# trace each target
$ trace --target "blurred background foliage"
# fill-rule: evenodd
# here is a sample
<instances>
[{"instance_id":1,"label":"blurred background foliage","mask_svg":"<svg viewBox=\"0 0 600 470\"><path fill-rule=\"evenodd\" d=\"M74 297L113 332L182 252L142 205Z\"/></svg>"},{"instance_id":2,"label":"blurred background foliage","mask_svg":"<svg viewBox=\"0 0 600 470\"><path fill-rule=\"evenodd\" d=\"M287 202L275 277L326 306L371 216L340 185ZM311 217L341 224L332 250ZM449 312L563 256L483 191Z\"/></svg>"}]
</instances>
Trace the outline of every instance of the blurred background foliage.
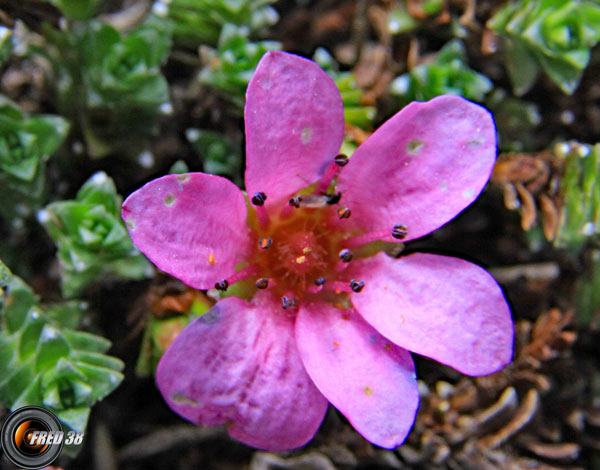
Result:
<instances>
[{"instance_id":1,"label":"blurred background foliage","mask_svg":"<svg viewBox=\"0 0 600 470\"><path fill-rule=\"evenodd\" d=\"M499 157L489 187L475 207L422 243L425 249L448 250L489 266L516 269L518 277L499 278L513 306L515 317L534 321L546 307L574 311L581 326L596 335L600 313L600 90L597 79L600 69L600 3L596 0L494 0L489 2L470 0L315 1L311 0L4 0L0 6L0 254L7 266L0 263L0 403L11 409L26 404L42 404L55 411L67 429L85 430L92 406L113 391L123 379L123 362L107 354L112 340L128 366L122 401L133 400L128 390L154 386L135 375L151 377L159 357L183 327L214 304L210 293L191 290L157 272L132 244L119 214L122 198L149 180L171 172L203 171L224 176L243 188L244 155L243 112L246 87L261 57L267 50L282 49L313 58L333 78L343 98L346 133L342 151L350 155L382 122L410 102L449 93L474 101L491 110L497 126ZM597 455L586 451L578 464L600 463ZM600 387L585 386L596 404L600 403ZM555 269L549 279L539 263L550 263ZM525 266L536 266L532 282ZM600 384L600 373L588 378Z\"/></svg>"}]
</instances>

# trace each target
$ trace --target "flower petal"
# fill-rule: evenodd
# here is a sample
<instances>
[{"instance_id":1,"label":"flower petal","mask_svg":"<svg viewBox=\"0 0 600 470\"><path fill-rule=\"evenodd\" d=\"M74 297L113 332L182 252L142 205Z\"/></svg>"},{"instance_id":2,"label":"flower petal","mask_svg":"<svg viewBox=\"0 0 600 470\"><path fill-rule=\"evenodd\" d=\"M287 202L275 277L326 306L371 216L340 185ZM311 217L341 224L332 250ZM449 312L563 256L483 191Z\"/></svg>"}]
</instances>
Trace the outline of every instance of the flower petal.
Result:
<instances>
[{"instance_id":1,"label":"flower petal","mask_svg":"<svg viewBox=\"0 0 600 470\"><path fill-rule=\"evenodd\" d=\"M296 349L293 328L293 319L280 314L281 307L265 295L258 295L255 302L251 303L235 297L226 298L220 301L207 313L186 327L163 356L157 369L157 383L163 396L171 408L185 418L197 424L210 426L227 423L230 435L248 445L267 450L278 451L299 447L311 439L321 423L328 405L326 400L314 385L306 372Z\"/></svg>"},{"instance_id":2,"label":"flower petal","mask_svg":"<svg viewBox=\"0 0 600 470\"><path fill-rule=\"evenodd\" d=\"M511 361L513 341L513 325L509 308L498 284L483 268L458 258L429 254L418 253L395 259L381 253L371 258L357 261L353 268L357 270L365 284L363 291L357 294L351 294L352 303L368 323L393 342L409 350L432 358L469 375L486 375L497 371Z\"/></svg>"},{"instance_id":3,"label":"flower petal","mask_svg":"<svg viewBox=\"0 0 600 470\"><path fill-rule=\"evenodd\" d=\"M419 400L418 391L413 362L409 352L393 344L378 333L370 326L352 309L340 310L328 304L301 305L296 324L296 339L301 358L312 380L329 401L344 414L359 433L376 445L387 448L398 446L404 441L413 424Z\"/></svg>"},{"instance_id":4,"label":"flower petal","mask_svg":"<svg viewBox=\"0 0 600 470\"><path fill-rule=\"evenodd\" d=\"M344 129L343 105L340 94L334 82L316 63L298 56L278 51L271 51L263 56L249 84L246 95L245 120L246 144L246 163L245 182L249 196L261 190L267 194L267 205L278 202L317 180L323 173L326 167L331 164L343 141Z\"/></svg>"},{"instance_id":5,"label":"flower petal","mask_svg":"<svg viewBox=\"0 0 600 470\"><path fill-rule=\"evenodd\" d=\"M246 224L247 210L243 194L233 183L221 177L199 173L191 173L180 175L168 175L151 181L130 195L123 204L122 215L134 243L158 268L178 278L188 285L198 289L214 288L214 284L235 272L236 264L242 259L249 248L249 236Z\"/></svg>"},{"instance_id":6,"label":"flower petal","mask_svg":"<svg viewBox=\"0 0 600 470\"><path fill-rule=\"evenodd\" d=\"M387 121L357 149L339 176L338 190L342 191L344 204L352 210L352 220L355 227L366 232L383 230L391 232L393 225L402 224L409 228L406 241L420 237L436 229L453 218L476 199L490 177L496 155L496 135L492 116L486 109L457 96L445 95L424 103L413 102Z\"/></svg>"}]
</instances>

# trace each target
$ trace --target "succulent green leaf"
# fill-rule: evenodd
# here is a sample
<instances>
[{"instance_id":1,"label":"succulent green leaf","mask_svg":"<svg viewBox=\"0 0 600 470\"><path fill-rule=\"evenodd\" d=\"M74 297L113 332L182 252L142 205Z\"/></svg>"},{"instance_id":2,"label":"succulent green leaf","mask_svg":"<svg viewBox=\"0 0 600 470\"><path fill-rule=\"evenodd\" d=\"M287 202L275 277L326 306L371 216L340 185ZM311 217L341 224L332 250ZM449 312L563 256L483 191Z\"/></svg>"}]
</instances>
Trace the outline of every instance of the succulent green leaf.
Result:
<instances>
[{"instance_id":1,"label":"succulent green leaf","mask_svg":"<svg viewBox=\"0 0 600 470\"><path fill-rule=\"evenodd\" d=\"M61 263L62 287L66 297L75 297L90 283L107 276L131 279L142 279L152 273L150 265L146 259L133 245L120 216L121 197L117 194L114 182L104 172L99 172L90 178L79 191L75 200L55 202L45 208L38 217L58 247L58 256Z\"/></svg>"},{"instance_id":2,"label":"succulent green leaf","mask_svg":"<svg viewBox=\"0 0 600 470\"><path fill-rule=\"evenodd\" d=\"M0 401L13 410L28 405L43 405L55 413L67 428L77 431L84 431L91 406L114 390L122 380L123 363L119 359L103 354L110 346L110 342L104 338L85 332L76 330L74 318L79 319L82 311L74 313L74 309L83 307L81 303L42 308L30 288L19 277L13 276L0 262L0 278L8 287L4 306L0 313Z\"/></svg>"},{"instance_id":3,"label":"succulent green leaf","mask_svg":"<svg viewBox=\"0 0 600 470\"><path fill-rule=\"evenodd\" d=\"M55 6L61 10L63 14L69 18L77 20L84 20L92 17L98 12L104 0L50 0Z\"/></svg>"},{"instance_id":4,"label":"succulent green leaf","mask_svg":"<svg viewBox=\"0 0 600 470\"><path fill-rule=\"evenodd\" d=\"M495 14L488 23L489 27L504 37L506 41L505 59L511 80L516 93L520 95L526 93L533 85L538 66L567 94L573 94L590 59L590 49L600 41L600 4L593 0L585 0L570 2L559 0L521 0L508 3Z\"/></svg>"},{"instance_id":5,"label":"succulent green leaf","mask_svg":"<svg viewBox=\"0 0 600 470\"><path fill-rule=\"evenodd\" d=\"M240 27L245 27L251 33L272 25L278 21L278 13L270 5L275 0L160 0L154 3L153 11L158 17L171 22L175 40L178 44L192 48L196 48L201 44L215 46L218 42L223 27L227 24Z\"/></svg>"},{"instance_id":6,"label":"succulent green leaf","mask_svg":"<svg viewBox=\"0 0 600 470\"><path fill-rule=\"evenodd\" d=\"M3 202L0 206L0 213L10 217L17 215L26 215L26 213L18 213L16 207L20 205L26 208L26 212L35 207L40 199L44 184L45 162L58 149L65 139L69 130L68 122L61 117L46 115L29 115L21 111L17 105L8 99L0 95L0 198Z\"/></svg>"},{"instance_id":7,"label":"succulent green leaf","mask_svg":"<svg viewBox=\"0 0 600 470\"><path fill-rule=\"evenodd\" d=\"M561 188L563 196L563 207L559 229L555 243L558 246L569 248L574 251L578 251L584 243L592 238L598 239L600 231L600 144L588 145L574 142L556 144L555 153L565 160L565 169L561 184Z\"/></svg>"},{"instance_id":8,"label":"succulent green leaf","mask_svg":"<svg viewBox=\"0 0 600 470\"><path fill-rule=\"evenodd\" d=\"M473 70L468 67L466 53L462 41L455 39L445 45L431 62L419 64L409 72L398 77L393 81L390 87L390 92L401 98L403 105L415 100L425 101L444 94L452 94L462 96L468 99L481 102L485 96L492 88L492 83L487 77Z\"/></svg>"}]
</instances>

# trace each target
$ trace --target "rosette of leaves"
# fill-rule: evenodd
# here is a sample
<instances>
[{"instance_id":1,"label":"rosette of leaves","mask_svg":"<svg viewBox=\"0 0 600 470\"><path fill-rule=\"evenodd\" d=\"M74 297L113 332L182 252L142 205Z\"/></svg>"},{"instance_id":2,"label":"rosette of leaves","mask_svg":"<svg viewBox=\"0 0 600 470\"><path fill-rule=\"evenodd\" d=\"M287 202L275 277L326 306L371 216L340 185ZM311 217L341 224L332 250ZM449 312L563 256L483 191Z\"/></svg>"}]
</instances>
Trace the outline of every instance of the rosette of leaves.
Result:
<instances>
[{"instance_id":1,"label":"rosette of leaves","mask_svg":"<svg viewBox=\"0 0 600 470\"><path fill-rule=\"evenodd\" d=\"M246 26L238 27L232 24L225 24L220 35L217 50L204 49L204 56L205 66L201 71L199 77L200 82L218 89L224 92L225 96L238 106L240 110L244 107L246 89L259 61L267 51L279 49L280 43L272 41L251 42L249 38L249 30Z\"/></svg>"},{"instance_id":2,"label":"rosette of leaves","mask_svg":"<svg viewBox=\"0 0 600 470\"><path fill-rule=\"evenodd\" d=\"M118 145L132 145L132 135L149 136L156 130L157 119L161 113L161 106L169 101L168 84L161 72L160 67L170 48L170 31L157 21L149 21L127 33L120 32L108 24L94 20L72 24L68 29L61 31L46 26L44 30L45 38L56 47L49 52L37 49L51 60L57 79L59 103L65 114L72 117L79 125L88 145L90 156L100 157L105 155Z\"/></svg>"},{"instance_id":3,"label":"rosette of leaves","mask_svg":"<svg viewBox=\"0 0 600 470\"><path fill-rule=\"evenodd\" d=\"M61 277L63 293L68 298L76 296L90 283L104 277L116 277L130 279L142 279L153 272L147 260L133 245L120 216L121 197L117 194L114 182L102 171L92 176L82 187L74 200L61 201L50 204L41 212L38 217L58 247L58 256L61 266Z\"/></svg>"},{"instance_id":4,"label":"rosette of leaves","mask_svg":"<svg viewBox=\"0 0 600 470\"><path fill-rule=\"evenodd\" d=\"M455 39L447 43L432 59L419 64L408 72L396 78L390 85L390 93L401 98L403 105L415 100L425 101L444 94L452 94L461 96L473 101L481 102L493 86L491 81L484 75L473 70L468 67L466 53L462 41Z\"/></svg>"},{"instance_id":5,"label":"rosette of leaves","mask_svg":"<svg viewBox=\"0 0 600 470\"><path fill-rule=\"evenodd\" d=\"M29 405L43 406L54 412L65 427L75 431L84 431L89 417L90 407L113 391L122 381L123 362L104 353L110 348L110 341L100 336L77 330L82 311L82 304L74 302L42 308L32 290L19 278L12 275L0 261L0 282L4 287L5 297L4 308L0 302L0 401L12 410Z\"/></svg>"},{"instance_id":6,"label":"rosette of leaves","mask_svg":"<svg viewBox=\"0 0 600 470\"><path fill-rule=\"evenodd\" d=\"M22 112L17 105L8 99L0 95L0 201L0 214L10 217L17 215L26 215L29 211L31 206L36 204L41 197L44 185L45 162L60 146L68 133L69 125L64 119L58 116L46 115L28 115Z\"/></svg>"},{"instance_id":7,"label":"rosette of leaves","mask_svg":"<svg viewBox=\"0 0 600 470\"><path fill-rule=\"evenodd\" d=\"M245 27L251 32L270 26L276 23L278 19L278 15L274 8L270 6L275 0L160 0L154 3L153 10L157 16L165 16L172 21L174 38L177 43L194 48L201 44L215 46L219 40L222 28L227 24Z\"/></svg>"},{"instance_id":8,"label":"rosette of leaves","mask_svg":"<svg viewBox=\"0 0 600 470\"><path fill-rule=\"evenodd\" d=\"M569 1L557 0L523 0L508 3L489 20L488 26L505 38L505 59L508 73L516 95L522 95L532 87L541 68L564 93L571 94L576 89L582 74L590 59L590 50L600 39L600 3L592 0Z\"/></svg>"},{"instance_id":9,"label":"rosette of leaves","mask_svg":"<svg viewBox=\"0 0 600 470\"><path fill-rule=\"evenodd\" d=\"M576 142L560 143L555 146L555 154L565 161L564 174L561 181L561 188L563 196L563 208L555 244L578 251L582 244L592 237L598 238L600 234L600 144L588 145Z\"/></svg>"}]
</instances>

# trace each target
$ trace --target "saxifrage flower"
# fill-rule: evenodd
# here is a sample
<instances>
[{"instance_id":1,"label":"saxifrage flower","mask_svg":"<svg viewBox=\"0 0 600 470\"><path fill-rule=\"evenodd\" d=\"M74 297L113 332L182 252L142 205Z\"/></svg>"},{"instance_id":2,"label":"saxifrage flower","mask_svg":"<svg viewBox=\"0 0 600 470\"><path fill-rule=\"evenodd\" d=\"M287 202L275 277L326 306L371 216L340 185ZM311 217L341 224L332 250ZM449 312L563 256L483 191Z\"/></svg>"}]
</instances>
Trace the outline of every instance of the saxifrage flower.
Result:
<instances>
[{"instance_id":1,"label":"saxifrage flower","mask_svg":"<svg viewBox=\"0 0 600 470\"><path fill-rule=\"evenodd\" d=\"M249 445L275 451L300 447L315 435L330 401L367 440L389 449L402 443L412 426L419 401L414 365L409 351L428 356L471 376L495 373L512 359L513 329L510 312L499 286L484 269L458 258L417 253L395 259L376 249L382 242L406 242L430 233L454 217L478 196L490 176L496 153L495 127L488 111L457 96L442 96L425 103L413 102L386 122L348 158L338 154L344 135L343 101L333 81L313 62L284 52L269 52L263 57L249 85L245 110L247 197L228 179L201 173L170 175L151 181L126 199L122 213L135 244L161 269L197 289L226 289L238 282L244 298L225 296L210 311L186 327L162 357L157 370L157 385L170 407L188 420L206 426L226 424L231 436Z\"/></svg>"}]
</instances>

